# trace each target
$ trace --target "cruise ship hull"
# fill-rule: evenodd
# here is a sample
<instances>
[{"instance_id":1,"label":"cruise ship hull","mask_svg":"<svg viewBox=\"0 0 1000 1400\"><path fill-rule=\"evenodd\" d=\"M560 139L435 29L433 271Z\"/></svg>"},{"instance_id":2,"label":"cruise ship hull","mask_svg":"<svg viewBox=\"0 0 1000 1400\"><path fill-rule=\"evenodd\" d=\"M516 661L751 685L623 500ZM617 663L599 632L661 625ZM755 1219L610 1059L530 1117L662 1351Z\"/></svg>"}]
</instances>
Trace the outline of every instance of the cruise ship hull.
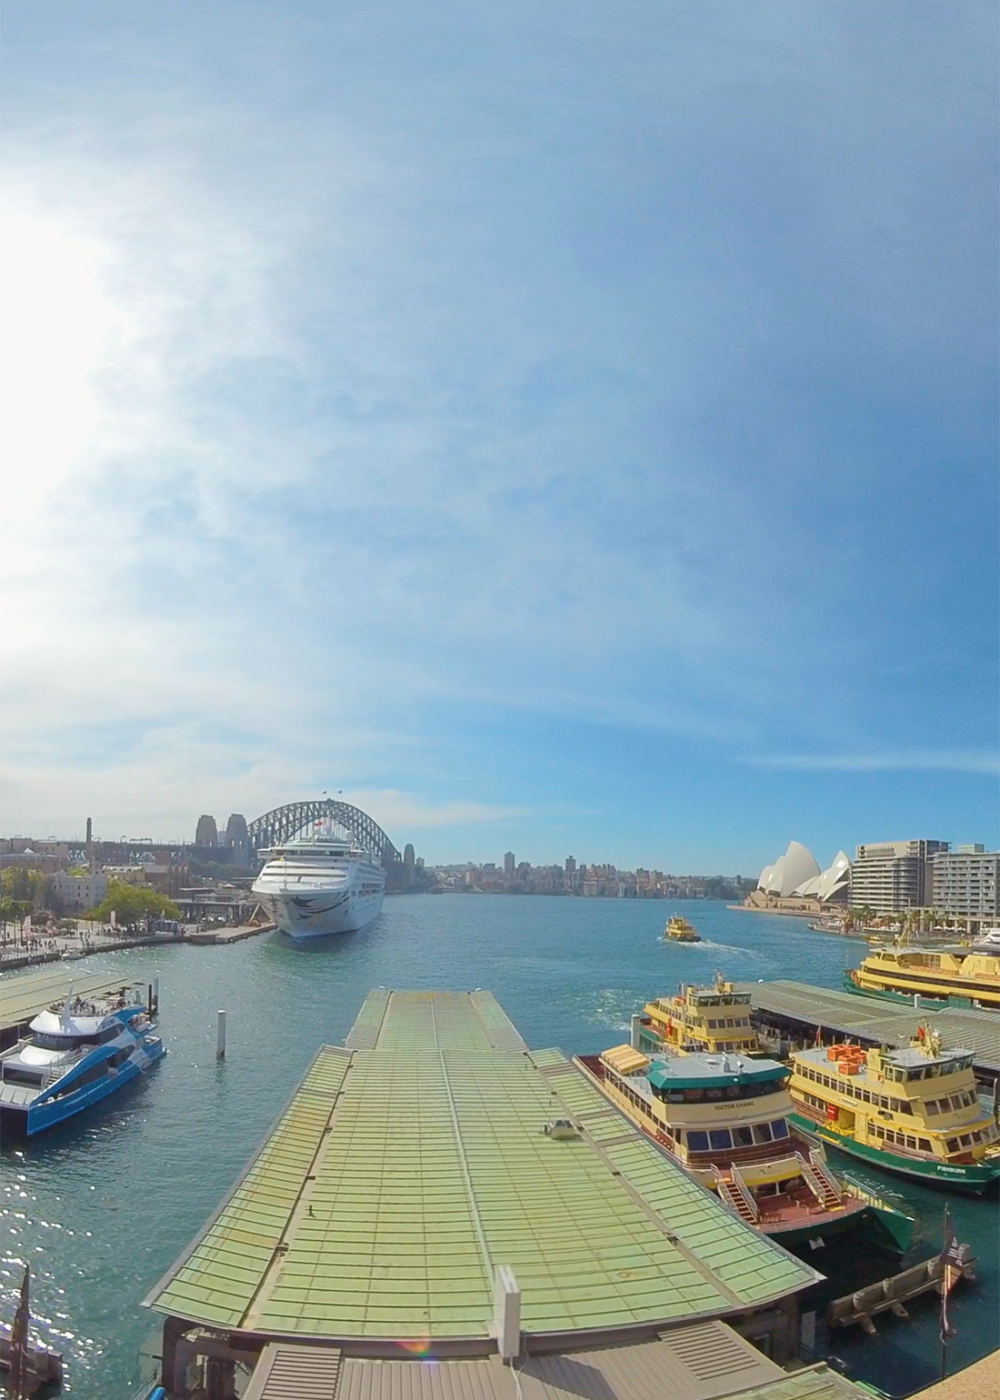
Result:
<instances>
[{"instance_id":1,"label":"cruise ship hull","mask_svg":"<svg viewBox=\"0 0 1000 1400\"><path fill-rule=\"evenodd\" d=\"M298 890L259 892L259 898L273 921L281 931L296 939L307 939L358 931L377 918L381 911L384 891L358 892L342 888L337 890L303 893Z\"/></svg>"}]
</instances>

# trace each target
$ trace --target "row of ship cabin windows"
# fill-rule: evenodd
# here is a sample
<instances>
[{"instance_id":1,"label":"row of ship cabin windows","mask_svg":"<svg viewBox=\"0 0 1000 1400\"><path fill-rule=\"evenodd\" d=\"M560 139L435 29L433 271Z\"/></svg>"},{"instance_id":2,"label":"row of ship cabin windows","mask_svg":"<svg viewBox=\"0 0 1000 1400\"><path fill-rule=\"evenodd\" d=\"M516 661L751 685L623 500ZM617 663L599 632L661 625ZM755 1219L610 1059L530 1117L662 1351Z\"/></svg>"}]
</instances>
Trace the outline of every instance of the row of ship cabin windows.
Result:
<instances>
[{"instance_id":1,"label":"row of ship cabin windows","mask_svg":"<svg viewBox=\"0 0 1000 1400\"><path fill-rule=\"evenodd\" d=\"M672 1090L666 1087L658 1088L651 1086L652 1093L663 1102L673 1104L755 1099L773 1093L783 1091L785 1081L778 1079L755 1084L732 1085L722 1088Z\"/></svg>"},{"instance_id":2,"label":"row of ship cabin windows","mask_svg":"<svg viewBox=\"0 0 1000 1400\"><path fill-rule=\"evenodd\" d=\"M801 1066L799 1072L806 1078L866 1103L912 1115L913 1109L909 1101L886 1096L862 1088L845 1076L832 1077ZM924 1102L928 1115L935 1115L972 1106L977 1102L975 1094L967 1090L951 1096Z\"/></svg>"},{"instance_id":3,"label":"row of ship cabin windows","mask_svg":"<svg viewBox=\"0 0 1000 1400\"><path fill-rule=\"evenodd\" d=\"M685 1141L689 1152L721 1151L750 1146L761 1145L788 1138L789 1134L786 1120L780 1119L747 1127L735 1127L731 1129L689 1130L675 1134L678 1144Z\"/></svg>"},{"instance_id":4,"label":"row of ship cabin windows","mask_svg":"<svg viewBox=\"0 0 1000 1400\"><path fill-rule=\"evenodd\" d=\"M873 1120L869 1125L870 1132L889 1143L912 1150L919 1150L930 1153L934 1150L930 1140L889 1128L883 1124ZM955 1154L976 1144L988 1142L1000 1135L995 1125L989 1125L985 1129L971 1131L946 1140L943 1147L948 1154ZM804 1098L806 1102L819 1111L825 1111L828 1106L826 1102L806 1092Z\"/></svg>"},{"instance_id":5,"label":"row of ship cabin windows","mask_svg":"<svg viewBox=\"0 0 1000 1400\"><path fill-rule=\"evenodd\" d=\"M692 1035L702 1034L704 1041L692 1040L683 1041L681 1048L689 1052L703 1052L709 1049L726 1053L733 1053L743 1050L751 1051L755 1049L755 1044L754 1040L738 1041L710 1041L706 1032L692 1031Z\"/></svg>"},{"instance_id":6,"label":"row of ship cabin windows","mask_svg":"<svg viewBox=\"0 0 1000 1400\"><path fill-rule=\"evenodd\" d=\"M790 1135L784 1118L750 1126L710 1130L679 1130L665 1134L673 1145L675 1141L679 1145L686 1140L689 1151L723 1150L763 1144L786 1138ZM616 1086L642 1113L662 1127L652 1113L649 1103L626 1084L619 1082ZM716 1097L721 1097L719 1091L709 1091Z\"/></svg>"}]
</instances>

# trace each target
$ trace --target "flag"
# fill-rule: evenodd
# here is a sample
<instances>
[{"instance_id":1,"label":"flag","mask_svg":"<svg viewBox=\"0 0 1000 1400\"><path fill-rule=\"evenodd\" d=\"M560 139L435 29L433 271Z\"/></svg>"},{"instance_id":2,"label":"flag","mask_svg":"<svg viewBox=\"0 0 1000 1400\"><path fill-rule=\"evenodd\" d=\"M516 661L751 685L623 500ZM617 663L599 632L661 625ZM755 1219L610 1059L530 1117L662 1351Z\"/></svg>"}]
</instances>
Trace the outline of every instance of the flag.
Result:
<instances>
[{"instance_id":1,"label":"flag","mask_svg":"<svg viewBox=\"0 0 1000 1400\"><path fill-rule=\"evenodd\" d=\"M814 1046L819 1047L822 1042L822 1026L818 1024L817 1027L814 1042Z\"/></svg>"},{"instance_id":2,"label":"flag","mask_svg":"<svg viewBox=\"0 0 1000 1400\"><path fill-rule=\"evenodd\" d=\"M939 1258L942 1266L941 1285L940 1339L943 1346L955 1335L955 1330L950 1323L947 1306L949 1293L957 1280L962 1276L964 1250L957 1242L951 1222L949 1210L945 1207L943 1248Z\"/></svg>"},{"instance_id":3,"label":"flag","mask_svg":"<svg viewBox=\"0 0 1000 1400\"><path fill-rule=\"evenodd\" d=\"M29 1321L29 1280L30 1266L25 1265L19 1302L11 1328L7 1393L9 1400L25 1400L30 1391L28 1331Z\"/></svg>"}]
</instances>

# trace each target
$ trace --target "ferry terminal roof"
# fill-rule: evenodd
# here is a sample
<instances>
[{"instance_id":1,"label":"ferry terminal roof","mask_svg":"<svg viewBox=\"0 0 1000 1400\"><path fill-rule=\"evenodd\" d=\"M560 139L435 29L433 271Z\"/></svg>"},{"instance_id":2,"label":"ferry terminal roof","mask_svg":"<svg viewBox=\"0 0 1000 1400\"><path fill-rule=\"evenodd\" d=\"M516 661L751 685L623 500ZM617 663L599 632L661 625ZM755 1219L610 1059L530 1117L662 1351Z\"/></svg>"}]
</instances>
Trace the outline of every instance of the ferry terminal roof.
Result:
<instances>
[{"instance_id":1,"label":"ferry terminal roof","mask_svg":"<svg viewBox=\"0 0 1000 1400\"><path fill-rule=\"evenodd\" d=\"M739 1220L668 1159L596 1090L559 1049L530 1052L490 993L378 991L368 996L344 1048L323 1047L270 1135L215 1216L145 1301L147 1306L188 1321L262 1336L381 1341L392 1347L409 1337L440 1345L471 1338L488 1351L495 1265L510 1264L522 1291L521 1327L529 1334L556 1337L611 1332L735 1314L787 1297L820 1278L812 1268ZM549 1119L569 1117L581 1126L580 1138L557 1142L541 1131Z\"/></svg>"},{"instance_id":2,"label":"ferry terminal roof","mask_svg":"<svg viewBox=\"0 0 1000 1400\"><path fill-rule=\"evenodd\" d=\"M920 1008L892 1003L882 999L788 980L737 984L741 990L750 992L753 1011L810 1034L818 1025L826 1035L863 1040L869 1043L907 1047L921 1024L927 1023L942 1034L944 1045L957 1044L971 1047L977 1070L992 1077L1000 1073L1000 1020L995 1011L960 1008L941 1009L925 999Z\"/></svg>"}]
</instances>

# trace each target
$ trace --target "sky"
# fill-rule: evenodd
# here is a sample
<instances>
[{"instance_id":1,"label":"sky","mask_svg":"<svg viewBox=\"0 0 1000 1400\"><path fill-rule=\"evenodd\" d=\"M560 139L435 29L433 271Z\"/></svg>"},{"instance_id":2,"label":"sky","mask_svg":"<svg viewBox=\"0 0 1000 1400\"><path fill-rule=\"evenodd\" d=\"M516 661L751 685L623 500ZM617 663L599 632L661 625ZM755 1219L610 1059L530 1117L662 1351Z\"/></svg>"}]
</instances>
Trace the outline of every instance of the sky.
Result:
<instances>
[{"instance_id":1,"label":"sky","mask_svg":"<svg viewBox=\"0 0 1000 1400\"><path fill-rule=\"evenodd\" d=\"M682 872L756 873L797 838L823 862L860 842L923 837L997 845L997 18L995 5L702 0L442 5L438 0L136 4L134 0L13 0L6 13L3 422L2 833L100 836L192 837L199 813L258 815L284 802L340 791L429 861L575 858Z\"/></svg>"}]
</instances>

